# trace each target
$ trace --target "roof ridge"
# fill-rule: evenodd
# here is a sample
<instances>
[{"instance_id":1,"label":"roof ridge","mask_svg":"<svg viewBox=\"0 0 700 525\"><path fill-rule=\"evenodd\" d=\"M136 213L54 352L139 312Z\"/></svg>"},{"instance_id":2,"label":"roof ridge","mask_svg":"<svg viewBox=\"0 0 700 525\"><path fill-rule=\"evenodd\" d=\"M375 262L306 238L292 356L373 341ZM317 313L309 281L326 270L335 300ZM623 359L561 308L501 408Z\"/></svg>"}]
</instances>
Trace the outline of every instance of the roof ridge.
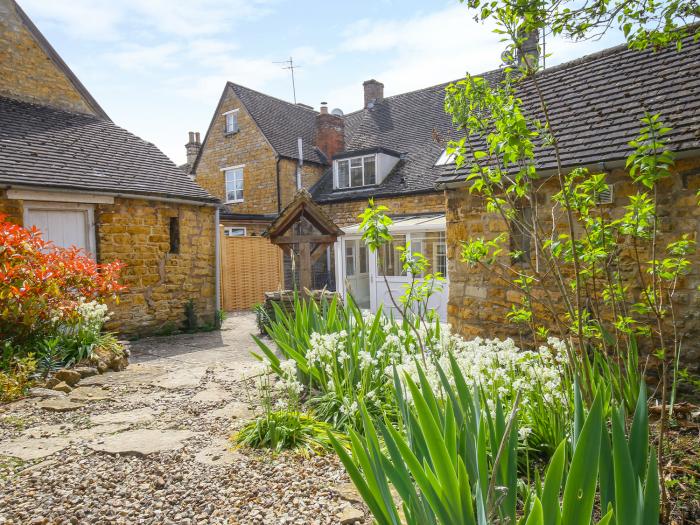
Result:
<instances>
[{"instance_id":1,"label":"roof ridge","mask_svg":"<svg viewBox=\"0 0 700 525\"><path fill-rule=\"evenodd\" d=\"M286 104L290 106L312 112L315 114L319 114L319 112L313 109L299 104L301 103L296 103L285 100L262 92L230 81L226 81L228 85L234 87L239 87L249 91Z\"/></svg>"}]
</instances>

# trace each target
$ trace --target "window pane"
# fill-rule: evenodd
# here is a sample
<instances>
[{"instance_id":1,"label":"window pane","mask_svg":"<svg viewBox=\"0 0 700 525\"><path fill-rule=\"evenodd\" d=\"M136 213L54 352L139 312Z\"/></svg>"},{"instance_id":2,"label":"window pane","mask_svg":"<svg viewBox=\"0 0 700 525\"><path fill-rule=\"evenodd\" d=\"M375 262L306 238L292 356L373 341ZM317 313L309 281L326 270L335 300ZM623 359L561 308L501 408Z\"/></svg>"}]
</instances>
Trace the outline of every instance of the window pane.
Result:
<instances>
[{"instance_id":1,"label":"window pane","mask_svg":"<svg viewBox=\"0 0 700 525\"><path fill-rule=\"evenodd\" d=\"M346 276L354 276L355 272L354 253L354 247L350 246L346 246Z\"/></svg>"},{"instance_id":2,"label":"window pane","mask_svg":"<svg viewBox=\"0 0 700 525\"><path fill-rule=\"evenodd\" d=\"M345 188L349 186L349 164L347 160L337 162L338 168L338 188Z\"/></svg>"},{"instance_id":3,"label":"window pane","mask_svg":"<svg viewBox=\"0 0 700 525\"><path fill-rule=\"evenodd\" d=\"M360 269L359 274L366 274L368 271L368 251L366 245L362 244L359 250L359 265Z\"/></svg>"},{"instance_id":4,"label":"window pane","mask_svg":"<svg viewBox=\"0 0 700 525\"><path fill-rule=\"evenodd\" d=\"M436 272L440 272L443 276L447 276L447 268L446 243L436 243L435 247L436 249L435 267L434 270Z\"/></svg>"},{"instance_id":5,"label":"window pane","mask_svg":"<svg viewBox=\"0 0 700 525\"><path fill-rule=\"evenodd\" d=\"M226 170L225 172L226 200L228 201L243 200L243 170L239 168L238 169Z\"/></svg>"},{"instance_id":6,"label":"window pane","mask_svg":"<svg viewBox=\"0 0 700 525\"><path fill-rule=\"evenodd\" d=\"M364 157L364 184L367 185L375 184L376 180L376 165L375 156Z\"/></svg>"},{"instance_id":7,"label":"window pane","mask_svg":"<svg viewBox=\"0 0 700 525\"><path fill-rule=\"evenodd\" d=\"M395 235L393 240L391 243L383 245L378 253L379 271L380 275L393 276L399 276L404 275L400 258L400 252L395 249L400 246L405 246L406 240L405 235Z\"/></svg>"},{"instance_id":8,"label":"window pane","mask_svg":"<svg viewBox=\"0 0 700 525\"><path fill-rule=\"evenodd\" d=\"M352 159L350 171L351 171L351 186L354 187L363 186L363 176L362 163L361 159Z\"/></svg>"},{"instance_id":9,"label":"window pane","mask_svg":"<svg viewBox=\"0 0 700 525\"><path fill-rule=\"evenodd\" d=\"M232 112L234 113L230 113L226 114L226 132L230 133L231 132L237 131L237 112Z\"/></svg>"},{"instance_id":10,"label":"window pane","mask_svg":"<svg viewBox=\"0 0 700 525\"><path fill-rule=\"evenodd\" d=\"M245 228L239 227L230 227L225 229L226 236L233 237L245 236L246 231Z\"/></svg>"}]
</instances>

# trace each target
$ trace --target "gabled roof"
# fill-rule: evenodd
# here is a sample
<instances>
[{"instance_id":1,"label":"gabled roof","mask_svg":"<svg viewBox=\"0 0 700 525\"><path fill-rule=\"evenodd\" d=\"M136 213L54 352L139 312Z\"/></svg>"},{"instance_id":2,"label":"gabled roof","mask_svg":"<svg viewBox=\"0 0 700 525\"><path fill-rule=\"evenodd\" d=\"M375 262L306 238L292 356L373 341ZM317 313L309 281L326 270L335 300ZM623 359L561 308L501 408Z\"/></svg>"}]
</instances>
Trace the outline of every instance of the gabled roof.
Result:
<instances>
[{"instance_id":1,"label":"gabled roof","mask_svg":"<svg viewBox=\"0 0 700 525\"><path fill-rule=\"evenodd\" d=\"M293 199L272 222L262 235L268 237L273 241L282 236L289 231L291 227L303 217L307 219L319 232L319 235L327 235L338 236L343 235L343 231L339 228L322 208L314 202L312 197L306 189L299 189Z\"/></svg>"},{"instance_id":2,"label":"gabled roof","mask_svg":"<svg viewBox=\"0 0 700 525\"><path fill-rule=\"evenodd\" d=\"M110 120L106 113L60 56L51 45L28 16L14 0L11 0L21 21L34 38L39 46L53 63L62 71L75 88L80 94L88 106L94 111L97 116L106 120Z\"/></svg>"},{"instance_id":3,"label":"gabled roof","mask_svg":"<svg viewBox=\"0 0 700 525\"><path fill-rule=\"evenodd\" d=\"M559 142L563 166L567 168L624 160L632 151L629 142L637 137L641 125L640 120L646 112L660 113L664 123L673 129L668 136L670 149L679 152L700 151L700 42L690 37L684 41L680 52L673 46L656 52L630 50L625 46L619 46L542 71L536 77L549 111L553 130ZM544 120L533 81L529 79L517 87L517 94L522 99L525 111L532 117ZM539 144L535 152L538 169L542 171L554 169L556 164L553 147ZM444 167L438 183L462 182L469 167L465 166L459 172L452 165ZM475 146L483 149L483 143Z\"/></svg>"},{"instance_id":4,"label":"gabled roof","mask_svg":"<svg viewBox=\"0 0 700 525\"><path fill-rule=\"evenodd\" d=\"M439 158L447 140L454 135L451 117L444 112L445 89L450 82L385 98L372 106L345 116L346 152L358 151L373 147L383 147L400 153L403 157L382 183L377 187L337 190L333 189L332 170L328 170L312 190L315 199L320 202L328 202L365 199L371 196L399 196L407 194L436 192L435 185L442 169L434 167L435 161ZM498 75L496 71L487 74L491 76Z\"/></svg>"},{"instance_id":5,"label":"gabled roof","mask_svg":"<svg viewBox=\"0 0 700 525\"><path fill-rule=\"evenodd\" d=\"M315 146L316 117L319 113L312 109L267 95L228 81L227 86L234 92L261 130L277 154L283 157L294 159L299 159L297 138L301 136L303 143L303 161L323 164L328 162Z\"/></svg>"},{"instance_id":6,"label":"gabled roof","mask_svg":"<svg viewBox=\"0 0 700 525\"><path fill-rule=\"evenodd\" d=\"M154 145L137 137L107 120L84 114L73 113L43 106L0 97L0 185L102 192L113 194L126 194L183 199L207 203L219 202L195 183Z\"/></svg>"}]
</instances>

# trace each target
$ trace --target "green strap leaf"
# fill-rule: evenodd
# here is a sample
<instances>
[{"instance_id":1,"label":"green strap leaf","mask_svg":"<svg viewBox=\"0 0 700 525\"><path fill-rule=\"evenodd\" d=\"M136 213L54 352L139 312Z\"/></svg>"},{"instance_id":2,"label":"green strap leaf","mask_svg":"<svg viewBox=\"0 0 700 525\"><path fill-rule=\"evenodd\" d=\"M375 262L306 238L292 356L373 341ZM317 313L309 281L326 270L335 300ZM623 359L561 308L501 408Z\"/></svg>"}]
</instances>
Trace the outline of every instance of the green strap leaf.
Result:
<instances>
[{"instance_id":1,"label":"green strap leaf","mask_svg":"<svg viewBox=\"0 0 700 525\"><path fill-rule=\"evenodd\" d=\"M564 492L563 505L563 514L567 519L566 525L589 525L594 503L598 473L598 462L603 421L601 392L599 391L595 398L590 411L582 427L573 456Z\"/></svg>"}]
</instances>

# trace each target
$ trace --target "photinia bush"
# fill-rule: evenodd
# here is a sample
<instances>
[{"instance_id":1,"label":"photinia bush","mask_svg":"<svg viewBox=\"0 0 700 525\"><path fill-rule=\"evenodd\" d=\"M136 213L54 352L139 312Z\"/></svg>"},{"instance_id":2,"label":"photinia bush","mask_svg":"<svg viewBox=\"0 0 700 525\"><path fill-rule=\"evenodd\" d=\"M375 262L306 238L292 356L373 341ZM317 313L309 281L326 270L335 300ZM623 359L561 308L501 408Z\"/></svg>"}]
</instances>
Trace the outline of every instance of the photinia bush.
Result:
<instances>
[{"instance_id":1,"label":"photinia bush","mask_svg":"<svg viewBox=\"0 0 700 525\"><path fill-rule=\"evenodd\" d=\"M123 263L117 261L109 264L98 264L81 249L58 247L43 239L40 231L33 227L29 229L6 221L6 216L0 213L0 340L20 346L43 339L53 333L57 325L72 321L78 315L77 306L86 300L103 300L111 297L115 299L124 286L118 282Z\"/></svg>"}]
</instances>

